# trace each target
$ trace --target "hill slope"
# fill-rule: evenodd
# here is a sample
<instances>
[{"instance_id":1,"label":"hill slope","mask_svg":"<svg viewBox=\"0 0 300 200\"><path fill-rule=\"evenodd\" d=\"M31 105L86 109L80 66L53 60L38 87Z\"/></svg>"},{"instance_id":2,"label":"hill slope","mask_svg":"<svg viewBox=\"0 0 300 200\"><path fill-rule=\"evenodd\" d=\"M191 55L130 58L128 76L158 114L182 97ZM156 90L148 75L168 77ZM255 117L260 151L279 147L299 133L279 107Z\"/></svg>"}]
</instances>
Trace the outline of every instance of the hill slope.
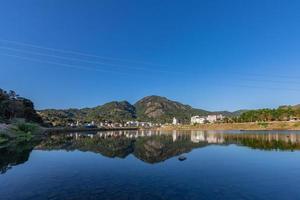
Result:
<instances>
[{"instance_id":1,"label":"hill slope","mask_svg":"<svg viewBox=\"0 0 300 200\"><path fill-rule=\"evenodd\" d=\"M136 118L136 114L135 107L128 102L126 101L116 102L118 101L114 101L105 104L101 106L98 106L89 110L86 119L91 121L92 120L101 121L105 120L119 122L131 120Z\"/></svg>"},{"instance_id":2,"label":"hill slope","mask_svg":"<svg viewBox=\"0 0 300 200\"><path fill-rule=\"evenodd\" d=\"M82 122L92 122L90 121L100 122L105 120L115 122L125 122L131 120L147 121L164 123L168 123L172 122L172 118L175 117L181 121L181 122L188 123L190 122L190 117L196 115L221 114L225 116L235 116L240 114L240 111L236 112L221 111L219 112L212 112L201 109L197 109L185 104L167 99L166 97L156 96L154 95L145 97L138 101L133 105L126 101L115 101L107 103L103 105L91 108L77 109L70 109L60 110L50 109L42 110L38 113L41 115L45 122L52 123L53 125L62 126L68 123L72 122L76 122L78 120Z\"/></svg>"},{"instance_id":3,"label":"hill slope","mask_svg":"<svg viewBox=\"0 0 300 200\"><path fill-rule=\"evenodd\" d=\"M147 96L140 100L136 103L134 105L136 109L137 115L139 120L144 121L152 121L165 123L166 122L171 122L174 116L180 120L184 122L185 122L189 121L191 116L196 115L206 115L210 113L211 112L199 109L195 109L188 105L185 105L181 103L167 99L168 98L157 96Z\"/></svg>"}]
</instances>

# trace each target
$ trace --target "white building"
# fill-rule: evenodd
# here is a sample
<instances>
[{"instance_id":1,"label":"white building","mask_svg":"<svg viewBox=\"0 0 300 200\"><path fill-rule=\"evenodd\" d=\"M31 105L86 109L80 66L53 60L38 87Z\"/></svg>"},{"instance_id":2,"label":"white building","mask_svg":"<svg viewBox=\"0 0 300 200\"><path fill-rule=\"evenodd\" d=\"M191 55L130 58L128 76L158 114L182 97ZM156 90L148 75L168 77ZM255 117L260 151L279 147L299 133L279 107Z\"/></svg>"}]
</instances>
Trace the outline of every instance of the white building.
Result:
<instances>
[{"instance_id":1,"label":"white building","mask_svg":"<svg viewBox=\"0 0 300 200\"><path fill-rule=\"evenodd\" d=\"M223 119L223 115L219 114L221 115L208 115L206 119L207 119L207 121L211 122L209 123L214 123L215 122Z\"/></svg>"},{"instance_id":2,"label":"white building","mask_svg":"<svg viewBox=\"0 0 300 200\"><path fill-rule=\"evenodd\" d=\"M138 127L139 126L139 122L137 121L128 121L127 123L126 121L126 126L131 127Z\"/></svg>"},{"instance_id":3,"label":"white building","mask_svg":"<svg viewBox=\"0 0 300 200\"><path fill-rule=\"evenodd\" d=\"M203 124L205 122L206 118L204 117L197 116L193 116L192 118L191 116L191 124L198 124L196 123Z\"/></svg>"},{"instance_id":4,"label":"white building","mask_svg":"<svg viewBox=\"0 0 300 200\"><path fill-rule=\"evenodd\" d=\"M214 122L222 120L224 118L221 114L219 115L213 115L203 116L205 117L201 116L195 116L191 117L191 124L204 124L206 121L210 123L214 123Z\"/></svg>"},{"instance_id":5,"label":"white building","mask_svg":"<svg viewBox=\"0 0 300 200\"><path fill-rule=\"evenodd\" d=\"M172 123L173 125L177 125L178 124L178 120L174 117L173 118L173 122Z\"/></svg>"}]
</instances>

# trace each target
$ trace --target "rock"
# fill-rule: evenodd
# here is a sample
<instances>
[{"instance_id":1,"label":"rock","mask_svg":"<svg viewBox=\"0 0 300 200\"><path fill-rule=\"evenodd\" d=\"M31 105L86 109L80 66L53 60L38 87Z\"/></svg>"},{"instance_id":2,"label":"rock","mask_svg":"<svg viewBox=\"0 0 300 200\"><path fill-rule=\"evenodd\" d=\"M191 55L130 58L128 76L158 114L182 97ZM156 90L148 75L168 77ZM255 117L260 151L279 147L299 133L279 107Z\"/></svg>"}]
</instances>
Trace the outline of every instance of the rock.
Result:
<instances>
[{"instance_id":1,"label":"rock","mask_svg":"<svg viewBox=\"0 0 300 200\"><path fill-rule=\"evenodd\" d=\"M185 156L179 156L178 159L179 161L183 161L187 159Z\"/></svg>"}]
</instances>

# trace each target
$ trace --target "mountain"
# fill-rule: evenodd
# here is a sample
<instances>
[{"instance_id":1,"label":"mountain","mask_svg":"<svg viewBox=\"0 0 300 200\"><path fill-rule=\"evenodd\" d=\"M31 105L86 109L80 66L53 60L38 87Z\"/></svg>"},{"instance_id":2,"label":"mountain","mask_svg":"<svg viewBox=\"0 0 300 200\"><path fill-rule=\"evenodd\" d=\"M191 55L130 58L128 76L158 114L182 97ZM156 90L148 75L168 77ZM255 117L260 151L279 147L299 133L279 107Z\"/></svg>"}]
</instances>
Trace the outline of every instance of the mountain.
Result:
<instances>
[{"instance_id":1,"label":"mountain","mask_svg":"<svg viewBox=\"0 0 300 200\"><path fill-rule=\"evenodd\" d=\"M174 116L180 120L180 121L185 122L190 121L190 117L194 115L206 115L210 113L211 112L199 109L195 109L188 105L185 105L181 103L167 99L168 98L157 96L147 96L135 103L134 105L136 109L137 115L139 120L144 121L152 121L165 123L166 122L171 122Z\"/></svg>"},{"instance_id":2,"label":"mountain","mask_svg":"<svg viewBox=\"0 0 300 200\"><path fill-rule=\"evenodd\" d=\"M191 116L198 115L218 114L222 114L229 117L237 116L244 111L228 112L229 111L212 112L201 109L197 109L179 102L170 100L165 97L157 96L153 95L145 97L138 101L133 105L126 101L113 101L97 107L80 109L66 109L60 110L52 109L40 110L39 113L42 117L44 121L56 126L63 126L69 123L78 121L85 122L89 122L93 121L98 122L105 121L120 122L124 122L132 120L147 121L163 123L168 123L172 122L172 118L175 117L184 123L189 123Z\"/></svg>"},{"instance_id":3,"label":"mountain","mask_svg":"<svg viewBox=\"0 0 300 200\"><path fill-rule=\"evenodd\" d=\"M244 109L242 110L238 110L233 112L225 111L220 111L212 112L212 114L222 114L223 116L230 117L237 117L244 113L248 111L249 110Z\"/></svg>"},{"instance_id":4,"label":"mountain","mask_svg":"<svg viewBox=\"0 0 300 200\"><path fill-rule=\"evenodd\" d=\"M42 118L45 124L47 124L50 126L64 126L68 123L70 123L78 121L85 121L87 115L90 110L89 108L84 108L86 109L47 109L38 111L38 113Z\"/></svg>"},{"instance_id":5,"label":"mountain","mask_svg":"<svg viewBox=\"0 0 300 200\"><path fill-rule=\"evenodd\" d=\"M278 109L286 109L299 110L300 108L300 104L296 104L298 105L292 105L294 106L287 105L279 106Z\"/></svg>"},{"instance_id":6,"label":"mountain","mask_svg":"<svg viewBox=\"0 0 300 200\"><path fill-rule=\"evenodd\" d=\"M87 120L93 121L91 120L101 121L105 120L112 121L116 121L118 122L131 120L136 118L136 112L135 107L128 102L126 101L117 102L119 101L114 101L105 104L101 106L98 106L89 110L87 114Z\"/></svg>"},{"instance_id":7,"label":"mountain","mask_svg":"<svg viewBox=\"0 0 300 200\"><path fill-rule=\"evenodd\" d=\"M77 121L89 122L93 121L97 122L108 121L119 122L131 120L135 119L136 117L135 107L126 101L113 101L100 106L95 107L91 108L75 109L50 109L40 110L39 113L42 117L46 123L51 124L55 126L63 126L69 123L73 123Z\"/></svg>"}]
</instances>

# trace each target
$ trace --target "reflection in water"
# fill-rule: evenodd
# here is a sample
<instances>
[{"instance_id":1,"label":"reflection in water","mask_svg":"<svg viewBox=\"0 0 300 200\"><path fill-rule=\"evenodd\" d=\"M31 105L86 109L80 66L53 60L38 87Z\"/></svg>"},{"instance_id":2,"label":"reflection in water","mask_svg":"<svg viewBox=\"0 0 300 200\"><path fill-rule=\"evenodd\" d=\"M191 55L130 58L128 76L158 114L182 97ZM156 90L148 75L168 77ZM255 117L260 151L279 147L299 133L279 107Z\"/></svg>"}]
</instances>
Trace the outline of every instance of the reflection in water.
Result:
<instances>
[{"instance_id":1,"label":"reflection in water","mask_svg":"<svg viewBox=\"0 0 300 200\"><path fill-rule=\"evenodd\" d=\"M29 157L30 153L34 147L34 144L30 142L23 142L21 143L14 143L2 148L0 148L0 173L2 174L13 167L13 166L21 164L27 161Z\"/></svg>"},{"instance_id":2,"label":"reflection in water","mask_svg":"<svg viewBox=\"0 0 300 200\"><path fill-rule=\"evenodd\" d=\"M27 161L30 153L33 148L40 150L58 150L62 149L68 151L78 150L83 151L89 151L98 153L104 156L113 158L115 157L124 158L131 154L137 158L147 163L156 163L164 161L172 157L177 156L197 148L205 147L209 145L227 145L231 144L264 150L274 150L291 151L300 149L300 134L297 132L256 132L252 131L246 132L235 132L191 131L177 131L165 132L148 130L146 131L116 131L100 132L74 133L66 134L64 133L52 135L45 139L37 146L31 143L14 145L10 147L0 148L0 172L4 173L13 166L23 163Z\"/></svg>"},{"instance_id":3,"label":"reflection in water","mask_svg":"<svg viewBox=\"0 0 300 200\"><path fill-rule=\"evenodd\" d=\"M300 134L294 133L258 132L240 132L240 133L205 131L175 131L170 132L150 131L113 131L93 133L77 133L53 135L36 147L36 149L49 150L58 149L73 150L90 151L101 154L108 157L116 157L123 158L130 154L134 155L141 160L150 163L155 163L163 161L171 157L186 153L195 148L203 147L214 144L215 145L227 145L232 144L265 150L300 150Z\"/></svg>"}]
</instances>

